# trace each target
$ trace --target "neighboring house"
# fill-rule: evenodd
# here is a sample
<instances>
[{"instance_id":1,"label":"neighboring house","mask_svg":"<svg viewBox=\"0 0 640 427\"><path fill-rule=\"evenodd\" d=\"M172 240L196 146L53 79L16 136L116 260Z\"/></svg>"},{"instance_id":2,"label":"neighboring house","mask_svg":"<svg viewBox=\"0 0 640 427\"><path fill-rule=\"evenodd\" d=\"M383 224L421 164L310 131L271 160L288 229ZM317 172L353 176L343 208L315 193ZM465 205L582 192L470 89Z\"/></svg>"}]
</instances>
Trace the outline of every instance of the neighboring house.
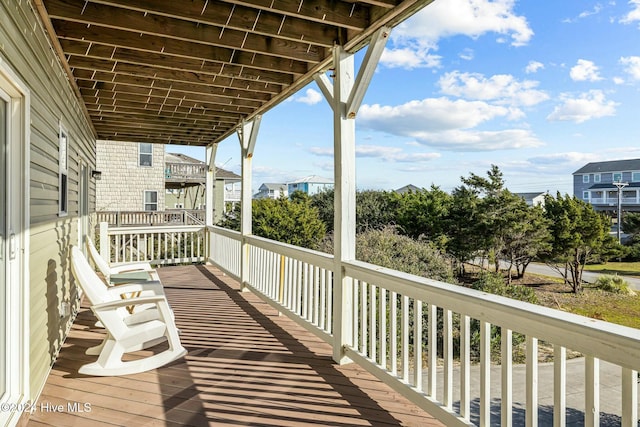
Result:
<instances>
[{"instance_id":1,"label":"neighboring house","mask_svg":"<svg viewBox=\"0 0 640 427\"><path fill-rule=\"evenodd\" d=\"M160 144L139 143L97 140L96 145L96 156L97 168L101 173L101 179L96 182L96 189L97 193L96 206L96 211L162 211L165 207L165 155L164 146Z\"/></svg>"},{"instance_id":2,"label":"neighboring house","mask_svg":"<svg viewBox=\"0 0 640 427\"><path fill-rule=\"evenodd\" d=\"M309 195L313 195L323 191L333 189L334 185L333 180L328 178L324 178L316 175L313 175L288 183L288 195L296 191L301 191L306 193Z\"/></svg>"},{"instance_id":3,"label":"neighboring house","mask_svg":"<svg viewBox=\"0 0 640 427\"><path fill-rule=\"evenodd\" d=\"M0 425L15 425L22 415L25 422L29 412L14 408L29 408L28 402L35 403L70 327L70 322L79 307L79 296L71 275L68 249L70 245L81 245L85 236L92 233L95 207L95 139L92 128L47 35L42 28L33 1L8 1L0 4L0 296L0 399L3 405L0 414Z\"/></svg>"},{"instance_id":4,"label":"neighboring house","mask_svg":"<svg viewBox=\"0 0 640 427\"><path fill-rule=\"evenodd\" d=\"M263 183L259 188L258 193L254 194L253 199L262 199L266 198L275 199L282 197L288 197L288 185L285 183Z\"/></svg>"},{"instance_id":5,"label":"neighboring house","mask_svg":"<svg viewBox=\"0 0 640 427\"><path fill-rule=\"evenodd\" d=\"M544 206L544 199L547 192L525 192L523 193L513 193L524 199L528 206Z\"/></svg>"},{"instance_id":6,"label":"neighboring house","mask_svg":"<svg viewBox=\"0 0 640 427\"><path fill-rule=\"evenodd\" d=\"M97 211L163 211L169 209L201 210L205 208L206 163L183 154L165 153L165 146L161 144L150 144L99 140L96 147L97 169L101 171L101 177L96 186L97 196L96 205ZM216 184L214 192L215 205L224 207L227 202L238 202L240 198L240 176L232 172L217 168L216 173ZM214 216L216 220L221 219L224 212L223 208L217 211Z\"/></svg>"},{"instance_id":7,"label":"neighboring house","mask_svg":"<svg viewBox=\"0 0 640 427\"><path fill-rule=\"evenodd\" d=\"M618 202L618 190L620 194L622 207L624 211L640 211L640 159L597 162L589 163L573 173L573 182L574 196L592 204L596 210L613 212L617 210ZM615 183L621 187L620 191Z\"/></svg>"},{"instance_id":8,"label":"neighboring house","mask_svg":"<svg viewBox=\"0 0 640 427\"><path fill-rule=\"evenodd\" d=\"M205 185L207 168L206 163L184 154L172 153L165 153L165 206L167 210L174 209L200 210L205 208ZM223 207L214 213L214 221L220 220L226 208L227 203L235 203L240 201L240 187L241 177L235 173L216 167L216 183L214 189L214 205Z\"/></svg>"},{"instance_id":9,"label":"neighboring house","mask_svg":"<svg viewBox=\"0 0 640 427\"><path fill-rule=\"evenodd\" d=\"M408 184L394 191L399 194L404 194L410 192L415 192L413 193L423 190L418 187L414 185L410 184Z\"/></svg>"}]
</instances>

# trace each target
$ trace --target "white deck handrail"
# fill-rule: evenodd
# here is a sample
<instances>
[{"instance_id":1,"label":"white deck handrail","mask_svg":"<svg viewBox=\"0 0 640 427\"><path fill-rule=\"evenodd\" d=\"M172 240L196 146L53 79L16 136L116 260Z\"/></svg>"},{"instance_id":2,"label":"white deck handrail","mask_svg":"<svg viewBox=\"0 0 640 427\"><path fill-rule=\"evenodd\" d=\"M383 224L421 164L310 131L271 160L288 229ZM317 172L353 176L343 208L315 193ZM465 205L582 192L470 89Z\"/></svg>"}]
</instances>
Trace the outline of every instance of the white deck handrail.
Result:
<instances>
[{"instance_id":1,"label":"white deck handrail","mask_svg":"<svg viewBox=\"0 0 640 427\"><path fill-rule=\"evenodd\" d=\"M353 326L351 344L344 348L346 355L447 425L494 425L498 413L501 425L514 425L514 408L519 404L523 405L527 425L537 425L539 406L539 341L552 345L554 358L552 369L544 371L553 385L553 423L564 426L569 408L583 413L585 425L597 426L600 414L600 360L619 366L617 397L622 425L638 427L637 372L640 368L640 330L613 324L388 269L358 261L345 262L340 266L353 283L349 292L349 319L341 319L339 311L333 311L334 256L253 236L242 237L240 233L217 227L208 227L208 261L239 280L242 242L247 244L250 269L248 277L242 278L249 288L269 304L333 346L333 328L345 321ZM567 399L567 383L578 381L567 374L567 350L578 351L584 355L581 378L582 404ZM524 391L518 398L514 378L513 351L516 334L523 334L526 345ZM501 333L498 366L492 363L491 344L498 327ZM150 228L114 230L112 237L134 232L148 235ZM499 386L492 387L491 377L497 369ZM471 363L471 353L480 355L478 364ZM169 231L174 227L152 227L153 231ZM479 335L479 345L471 338L472 330ZM572 400L577 391L571 390Z\"/></svg>"}]
</instances>

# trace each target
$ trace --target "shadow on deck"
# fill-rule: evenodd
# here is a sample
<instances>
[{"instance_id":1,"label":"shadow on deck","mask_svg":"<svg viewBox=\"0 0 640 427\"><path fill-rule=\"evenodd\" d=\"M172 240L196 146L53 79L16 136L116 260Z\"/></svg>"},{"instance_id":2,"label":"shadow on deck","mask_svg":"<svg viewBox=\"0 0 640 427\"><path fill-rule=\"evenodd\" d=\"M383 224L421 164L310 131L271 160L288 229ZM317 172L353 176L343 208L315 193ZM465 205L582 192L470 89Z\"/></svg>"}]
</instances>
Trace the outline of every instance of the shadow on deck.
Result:
<instances>
[{"instance_id":1,"label":"shadow on deck","mask_svg":"<svg viewBox=\"0 0 640 427\"><path fill-rule=\"evenodd\" d=\"M185 358L157 370L122 377L90 377L77 374L79 367L92 357L83 355L86 348L99 342L102 330L93 326L96 317L83 305L28 423L32 427L43 425L65 426L82 425L170 426L241 425L284 426L311 424L337 426L365 425L376 426L392 425L435 426L440 423L355 364L338 366L331 360L331 347L273 309L251 293L240 293L238 283L209 266L162 267L159 271L181 332L181 340L188 353Z\"/></svg>"}]
</instances>

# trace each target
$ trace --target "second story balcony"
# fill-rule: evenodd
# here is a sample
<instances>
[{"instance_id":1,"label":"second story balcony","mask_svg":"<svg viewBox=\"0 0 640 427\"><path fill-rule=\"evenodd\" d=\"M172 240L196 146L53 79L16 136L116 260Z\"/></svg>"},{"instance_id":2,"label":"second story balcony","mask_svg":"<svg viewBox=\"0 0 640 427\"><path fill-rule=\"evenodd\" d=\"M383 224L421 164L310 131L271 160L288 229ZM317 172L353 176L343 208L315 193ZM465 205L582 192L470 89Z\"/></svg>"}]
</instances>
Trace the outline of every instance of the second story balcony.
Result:
<instances>
[{"instance_id":1,"label":"second story balcony","mask_svg":"<svg viewBox=\"0 0 640 427\"><path fill-rule=\"evenodd\" d=\"M74 413L74 419L99 416L104 421L116 419L129 425L156 422L201 425L232 422L267 425L440 425L611 425L636 426L638 421L638 370L640 366L640 334L637 330L395 271L358 261L336 262L334 256L214 227L154 228L131 230L101 227L100 251L114 263L146 260L156 264L179 264L205 261L213 266L197 265L161 268L160 272L188 353L185 359L151 372L114 379L81 378L74 374L87 357L78 352L99 337L93 329L94 320L87 311L81 313L42 396L46 402L90 400L100 410L93 414ZM57 424L70 414L39 413L32 421ZM539 361L541 348L552 349L552 363ZM500 330L499 352L491 351L495 328ZM346 365L334 365L335 353L344 353ZM348 280L341 284L336 280L339 270ZM523 347L514 345L515 336L523 337ZM525 352L524 361L515 359L516 352Z\"/></svg>"}]
</instances>

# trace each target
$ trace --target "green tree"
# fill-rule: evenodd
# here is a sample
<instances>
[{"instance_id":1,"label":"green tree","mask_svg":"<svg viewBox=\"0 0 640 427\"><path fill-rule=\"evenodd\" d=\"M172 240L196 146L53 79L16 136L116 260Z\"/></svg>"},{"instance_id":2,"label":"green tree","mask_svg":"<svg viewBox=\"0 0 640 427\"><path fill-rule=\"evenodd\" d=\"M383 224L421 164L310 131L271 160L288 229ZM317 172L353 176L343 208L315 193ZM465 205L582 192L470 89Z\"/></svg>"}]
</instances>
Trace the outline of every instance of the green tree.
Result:
<instances>
[{"instance_id":1,"label":"green tree","mask_svg":"<svg viewBox=\"0 0 640 427\"><path fill-rule=\"evenodd\" d=\"M633 235L633 236L640 235L640 213L629 212L624 214L622 221L622 229L626 233Z\"/></svg>"},{"instance_id":2,"label":"green tree","mask_svg":"<svg viewBox=\"0 0 640 427\"><path fill-rule=\"evenodd\" d=\"M311 206L310 198L301 198L294 201L284 198L277 199L262 199L253 201L253 234L270 239L306 248L314 249L318 247L326 232L324 223L320 220L317 210Z\"/></svg>"},{"instance_id":3,"label":"green tree","mask_svg":"<svg viewBox=\"0 0 640 427\"><path fill-rule=\"evenodd\" d=\"M508 281L512 280L512 268L516 269L516 278L522 278L529 264L542 253L548 252L551 247L551 235L549 229L549 220L545 217L543 208L539 206L528 207L522 198L520 203L515 205L514 210L505 214L509 224L508 231L501 236L502 242L501 257L508 265Z\"/></svg>"},{"instance_id":4,"label":"green tree","mask_svg":"<svg viewBox=\"0 0 640 427\"><path fill-rule=\"evenodd\" d=\"M396 210L396 222L403 233L415 239L422 237L433 242L442 243L446 227L446 222L453 201L452 196L443 191L438 186L433 186L428 190L411 191L403 194L398 194L394 193L393 198L395 199L391 206L395 206Z\"/></svg>"},{"instance_id":5,"label":"green tree","mask_svg":"<svg viewBox=\"0 0 640 427\"><path fill-rule=\"evenodd\" d=\"M254 235L263 237L277 241L311 249L317 249L326 232L325 224L320 220L317 209L311 205L311 199L306 195L298 195L292 200L286 198L272 199L260 199L252 201L252 231ZM240 207L235 207L232 211L227 213L224 219L217 224L220 226L240 231Z\"/></svg>"},{"instance_id":6,"label":"green tree","mask_svg":"<svg viewBox=\"0 0 640 427\"><path fill-rule=\"evenodd\" d=\"M546 263L558 271L563 277L566 283L570 285L574 293L582 292L582 273L586 263L596 259L608 250L608 220L596 212L591 205L577 198L558 193L555 198L549 195L545 196L545 215L549 220L549 226L552 236L550 249L542 256Z\"/></svg>"},{"instance_id":7,"label":"green tree","mask_svg":"<svg viewBox=\"0 0 640 427\"><path fill-rule=\"evenodd\" d=\"M394 193L385 191L367 190L356 192L356 232L360 233L370 229L380 229L395 224L395 213L396 213ZM332 233L334 226L334 190L329 190L314 194L311 198L311 203L318 211L319 217L325 224L328 233Z\"/></svg>"}]
</instances>

